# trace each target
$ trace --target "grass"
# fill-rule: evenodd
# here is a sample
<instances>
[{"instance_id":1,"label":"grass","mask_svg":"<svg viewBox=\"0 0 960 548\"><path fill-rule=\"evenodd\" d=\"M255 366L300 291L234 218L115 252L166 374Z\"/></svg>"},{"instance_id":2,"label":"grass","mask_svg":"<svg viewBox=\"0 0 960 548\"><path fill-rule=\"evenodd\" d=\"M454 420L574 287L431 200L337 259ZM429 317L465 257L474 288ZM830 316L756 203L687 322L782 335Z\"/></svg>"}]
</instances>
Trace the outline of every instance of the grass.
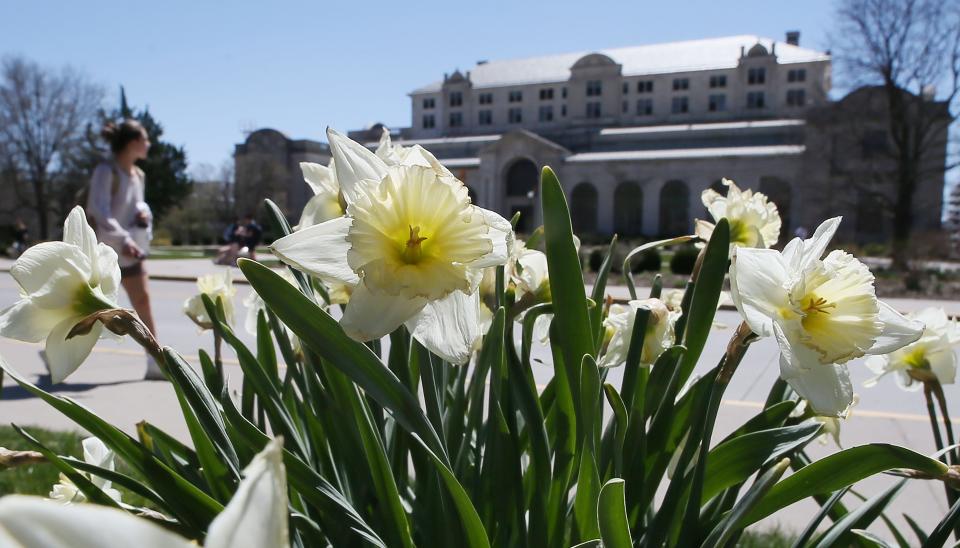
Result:
<instances>
[{"instance_id":1,"label":"grass","mask_svg":"<svg viewBox=\"0 0 960 548\"><path fill-rule=\"evenodd\" d=\"M46 497L59 479L59 472L53 465L42 463L0 470L0 495L15 494L36 495ZM65 455L82 458L81 442L84 436L76 432L66 431L52 431L40 428L29 427L24 429L44 445L59 455ZM33 448L10 426L0 426L0 446L12 450L28 450ZM123 502L134 506L145 507L153 509L154 505L120 486L114 485L121 493ZM116 464L117 471L137 479L141 479L118 458Z\"/></svg>"}]
</instances>

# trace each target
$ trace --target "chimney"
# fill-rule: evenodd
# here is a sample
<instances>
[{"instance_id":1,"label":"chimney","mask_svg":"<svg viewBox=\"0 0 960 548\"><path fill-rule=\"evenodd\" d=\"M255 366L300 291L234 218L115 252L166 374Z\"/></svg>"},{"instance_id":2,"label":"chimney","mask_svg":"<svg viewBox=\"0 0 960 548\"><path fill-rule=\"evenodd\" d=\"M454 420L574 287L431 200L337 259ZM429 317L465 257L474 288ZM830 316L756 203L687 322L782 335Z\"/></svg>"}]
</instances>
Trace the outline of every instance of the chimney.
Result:
<instances>
[{"instance_id":1,"label":"chimney","mask_svg":"<svg viewBox=\"0 0 960 548\"><path fill-rule=\"evenodd\" d=\"M800 35L800 31L791 30L786 32L786 42L791 45L795 46L799 46Z\"/></svg>"}]
</instances>

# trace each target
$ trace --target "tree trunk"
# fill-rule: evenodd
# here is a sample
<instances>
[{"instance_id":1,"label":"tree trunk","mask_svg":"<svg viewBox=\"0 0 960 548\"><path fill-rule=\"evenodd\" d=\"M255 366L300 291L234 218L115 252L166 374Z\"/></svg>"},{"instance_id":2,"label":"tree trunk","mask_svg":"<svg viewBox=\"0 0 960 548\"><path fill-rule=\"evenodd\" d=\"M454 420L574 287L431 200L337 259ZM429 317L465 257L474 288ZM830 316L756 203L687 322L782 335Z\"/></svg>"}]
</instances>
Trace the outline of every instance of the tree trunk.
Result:
<instances>
[{"instance_id":1,"label":"tree trunk","mask_svg":"<svg viewBox=\"0 0 960 548\"><path fill-rule=\"evenodd\" d=\"M898 171L896 200L893 207L892 256L892 268L897 271L904 272L909 270L910 248L910 239L913 223L913 204L915 180L911 169L907 166L902 166Z\"/></svg>"},{"instance_id":2,"label":"tree trunk","mask_svg":"<svg viewBox=\"0 0 960 548\"><path fill-rule=\"evenodd\" d=\"M49 240L48 212L49 214L46 192L46 182L45 177L41 175L33 176L33 181L35 202L34 206L37 216L39 227L38 226L40 240Z\"/></svg>"}]
</instances>

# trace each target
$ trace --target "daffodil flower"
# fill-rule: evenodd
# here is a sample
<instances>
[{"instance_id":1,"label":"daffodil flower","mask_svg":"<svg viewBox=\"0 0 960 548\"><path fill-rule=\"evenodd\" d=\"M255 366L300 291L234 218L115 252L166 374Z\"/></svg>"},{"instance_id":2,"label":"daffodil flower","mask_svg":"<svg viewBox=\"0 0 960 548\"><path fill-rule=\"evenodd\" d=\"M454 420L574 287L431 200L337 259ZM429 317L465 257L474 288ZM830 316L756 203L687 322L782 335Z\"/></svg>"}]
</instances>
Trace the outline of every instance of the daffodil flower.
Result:
<instances>
[{"instance_id":1,"label":"daffodil flower","mask_svg":"<svg viewBox=\"0 0 960 548\"><path fill-rule=\"evenodd\" d=\"M334 131L328 130L337 176L347 206L345 215L285 236L272 244L273 253L281 260L328 283L339 283L350 287L350 301L340 321L345 332L357 341L375 340L405 324L423 345L449 362L465 364L479 335L479 289L483 268L505 263L513 241L510 223L493 212L471 205L466 187L423 150L415 146L400 165L390 165L368 149Z\"/></svg>"},{"instance_id":2,"label":"daffodil flower","mask_svg":"<svg viewBox=\"0 0 960 548\"><path fill-rule=\"evenodd\" d=\"M11 267L10 273L20 287L20 299L0 313L0 336L28 342L45 341L46 358L52 382L59 383L79 367L90 353L94 345L104 332L101 324L97 321L88 333L67 339L67 335L79 321L97 311L118 308L116 303L121 278L116 253L108 246L97 242L94 232L87 223L83 209L78 206L72 210L65 221L63 241L40 243L26 250Z\"/></svg>"},{"instance_id":3,"label":"daffodil flower","mask_svg":"<svg viewBox=\"0 0 960 548\"><path fill-rule=\"evenodd\" d=\"M315 195L305 205L298 224L295 228L300 230L344 215L344 204L340 192L340 187L336 178L335 161L331 159L329 167L317 163L301 162L300 165L304 179Z\"/></svg>"},{"instance_id":4,"label":"daffodil flower","mask_svg":"<svg viewBox=\"0 0 960 548\"><path fill-rule=\"evenodd\" d=\"M942 308L928 307L907 317L921 322L925 325L922 336L915 342L883 356L871 356L865 363L878 376L867 381L865 386L874 386L881 377L895 372L900 386L909 391L919 390L924 382L936 381L942 384L951 384L955 382L957 367L957 359L954 348L960 343L960 324L950 319Z\"/></svg>"},{"instance_id":5,"label":"daffodil flower","mask_svg":"<svg viewBox=\"0 0 960 548\"><path fill-rule=\"evenodd\" d=\"M182 537L148 520L119 509L91 504L59 505L35 496L9 495L0 499L0 546L15 546L21 548L125 548L133 546L148 548L197 548L197 543ZM232 499L210 525L203 545L207 548L289 547L286 477L283 463L281 441L273 440L254 458L244 471L244 477Z\"/></svg>"},{"instance_id":6,"label":"daffodil flower","mask_svg":"<svg viewBox=\"0 0 960 548\"><path fill-rule=\"evenodd\" d=\"M817 414L836 417L845 415L854 395L845 362L869 354L886 354L917 340L923 329L922 324L904 317L876 297L873 276L865 265L846 252L835 250L821 259L840 222L839 216L822 223L809 240L794 239L781 251L741 247L736 250L730 272L732 299L750 328L760 337L775 337L779 345L781 376L808 402Z\"/></svg>"},{"instance_id":7,"label":"daffodil flower","mask_svg":"<svg viewBox=\"0 0 960 548\"><path fill-rule=\"evenodd\" d=\"M647 322L640 359L640 365L652 365L663 351L674 344L674 324L679 316L678 312L671 312L663 301L655 299L633 300L628 302L626 306L615 304L611 306L607 317L604 321L605 333L605 349L598 364L602 367L613 367L623 365L626 361L633 334L637 312L641 309L648 310L650 314Z\"/></svg>"},{"instance_id":8,"label":"daffodil flower","mask_svg":"<svg viewBox=\"0 0 960 548\"><path fill-rule=\"evenodd\" d=\"M731 180L723 179L722 184L728 187L728 194L724 196L712 189L705 190L702 194L702 202L715 221L725 218L729 221L731 250L736 247L769 248L776 244L779 238L782 223L776 205L763 194L749 190L742 190ZM697 219L695 226L696 235L704 240L709 240L715 226L712 222Z\"/></svg>"},{"instance_id":9,"label":"daffodil flower","mask_svg":"<svg viewBox=\"0 0 960 548\"><path fill-rule=\"evenodd\" d=\"M82 445L84 462L109 470L114 470L114 453L99 439L95 437L90 437L83 440ZM61 473L59 481L50 492L49 498L63 504L85 502L86 498L82 491L65 475ZM94 475L88 475L91 482L116 502L120 502L121 498L120 492L112 487L112 482Z\"/></svg>"},{"instance_id":10,"label":"daffodil flower","mask_svg":"<svg viewBox=\"0 0 960 548\"><path fill-rule=\"evenodd\" d=\"M226 269L221 273L217 273L200 276L197 280L197 286L199 293L192 296L184 302L183 312L203 330L212 329L213 324L203 304L202 295L206 295L216 303L218 296L221 300L225 316L228 323L232 324L234 320L234 310L233 299L236 294L236 290L233 285L231 271Z\"/></svg>"}]
</instances>

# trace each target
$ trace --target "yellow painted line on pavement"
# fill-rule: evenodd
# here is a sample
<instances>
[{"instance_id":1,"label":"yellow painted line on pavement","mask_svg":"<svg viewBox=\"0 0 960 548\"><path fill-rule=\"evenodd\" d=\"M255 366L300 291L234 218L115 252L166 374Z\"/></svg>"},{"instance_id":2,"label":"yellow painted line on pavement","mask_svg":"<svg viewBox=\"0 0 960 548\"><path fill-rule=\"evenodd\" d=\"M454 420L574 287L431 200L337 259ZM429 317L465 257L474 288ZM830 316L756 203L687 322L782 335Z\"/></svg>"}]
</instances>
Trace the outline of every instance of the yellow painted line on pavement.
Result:
<instances>
[{"instance_id":1,"label":"yellow painted line on pavement","mask_svg":"<svg viewBox=\"0 0 960 548\"><path fill-rule=\"evenodd\" d=\"M858 410L854 408L849 413L848 419L860 417L868 418L898 420L924 422L929 422L929 417L925 415L880 411L862 410ZM736 400L731 400L725 399L720 403L736 407L741 407L759 409L763 408L763 402ZM960 419L950 419L953 424L960 424Z\"/></svg>"}]
</instances>

